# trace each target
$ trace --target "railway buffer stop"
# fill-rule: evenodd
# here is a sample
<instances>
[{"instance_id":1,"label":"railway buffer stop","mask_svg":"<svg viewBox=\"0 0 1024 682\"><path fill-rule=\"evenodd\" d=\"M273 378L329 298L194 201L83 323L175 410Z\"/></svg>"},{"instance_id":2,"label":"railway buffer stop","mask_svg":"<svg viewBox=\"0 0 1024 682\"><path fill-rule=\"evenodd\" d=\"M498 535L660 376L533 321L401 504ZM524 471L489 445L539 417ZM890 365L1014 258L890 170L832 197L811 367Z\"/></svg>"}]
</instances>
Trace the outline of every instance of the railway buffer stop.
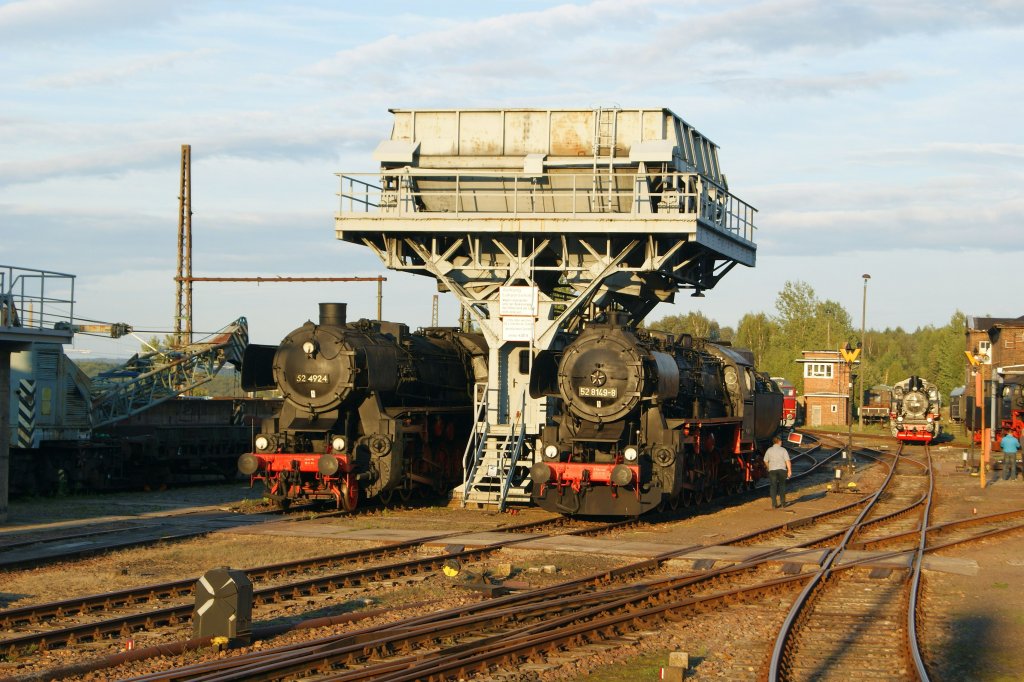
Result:
<instances>
[{"instance_id":1,"label":"railway buffer stop","mask_svg":"<svg viewBox=\"0 0 1024 682\"><path fill-rule=\"evenodd\" d=\"M660 302L671 302L680 290L700 297L736 265L755 266L755 209L732 194L719 163L719 147L669 109L592 109L476 109L470 110L394 109L392 134L373 153L380 170L369 173L340 173L340 203L336 219L336 238L371 249L388 268L435 278L439 291L452 292L489 343L488 383L475 391L478 424L466 452L464 484L456 491L464 504L497 505L528 502L535 441L552 408L549 398L532 398L528 387L539 352L558 349L605 309L624 310L631 324L639 323Z\"/></svg>"}]
</instances>

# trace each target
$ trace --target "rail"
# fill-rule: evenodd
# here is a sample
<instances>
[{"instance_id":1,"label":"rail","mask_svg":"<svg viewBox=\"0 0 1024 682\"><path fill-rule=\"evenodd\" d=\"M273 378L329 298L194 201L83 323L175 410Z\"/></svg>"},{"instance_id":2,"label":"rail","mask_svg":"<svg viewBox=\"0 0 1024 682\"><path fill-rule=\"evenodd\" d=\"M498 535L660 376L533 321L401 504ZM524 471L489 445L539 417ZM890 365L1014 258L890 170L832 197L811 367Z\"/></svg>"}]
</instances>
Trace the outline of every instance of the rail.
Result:
<instances>
[{"instance_id":1,"label":"rail","mask_svg":"<svg viewBox=\"0 0 1024 682\"><path fill-rule=\"evenodd\" d=\"M748 242L754 242L756 209L696 173L624 172L598 172L530 174L510 171L457 171L417 169L404 169L393 172L337 174L340 179L339 219L371 217L460 219L486 217L601 217L615 220L630 219L677 220L682 216L691 217Z\"/></svg>"},{"instance_id":2,"label":"rail","mask_svg":"<svg viewBox=\"0 0 1024 682\"><path fill-rule=\"evenodd\" d=\"M0 265L0 328L43 329L52 329L60 322L72 323L74 310L74 275L50 271L4 265Z\"/></svg>"}]
</instances>

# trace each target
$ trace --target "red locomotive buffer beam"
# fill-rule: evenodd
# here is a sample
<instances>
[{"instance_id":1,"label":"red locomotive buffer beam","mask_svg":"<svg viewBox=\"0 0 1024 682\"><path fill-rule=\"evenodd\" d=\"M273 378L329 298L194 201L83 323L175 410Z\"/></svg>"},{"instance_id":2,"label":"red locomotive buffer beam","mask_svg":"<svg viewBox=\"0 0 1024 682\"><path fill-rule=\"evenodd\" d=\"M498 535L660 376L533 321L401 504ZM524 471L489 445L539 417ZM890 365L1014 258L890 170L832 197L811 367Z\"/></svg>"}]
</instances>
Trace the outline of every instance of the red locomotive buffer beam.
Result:
<instances>
[{"instance_id":1,"label":"red locomotive buffer beam","mask_svg":"<svg viewBox=\"0 0 1024 682\"><path fill-rule=\"evenodd\" d=\"M345 453L328 452L323 454L311 453L247 453L240 456L238 466L240 472L250 476L250 485L262 480L268 492L268 496L281 502L299 498L314 499L334 499L337 507L350 511L356 508L359 496L358 480L348 457ZM308 481L310 473L317 484L313 484Z\"/></svg>"},{"instance_id":2,"label":"red locomotive buffer beam","mask_svg":"<svg viewBox=\"0 0 1024 682\"><path fill-rule=\"evenodd\" d=\"M933 438L931 431L922 427L920 429L914 428L905 429L898 431L896 438L901 441L929 443Z\"/></svg>"},{"instance_id":3,"label":"red locomotive buffer beam","mask_svg":"<svg viewBox=\"0 0 1024 682\"><path fill-rule=\"evenodd\" d=\"M548 490L553 491L560 499L565 498L566 512L575 513L579 511L581 494L606 496L637 514L656 503L655 499L645 501L637 482L640 478L639 466L621 463L549 462L538 462L531 467L531 477L535 486L539 486L539 496L543 497ZM661 490L657 489L657 499L661 498Z\"/></svg>"},{"instance_id":4,"label":"red locomotive buffer beam","mask_svg":"<svg viewBox=\"0 0 1024 682\"><path fill-rule=\"evenodd\" d=\"M901 424L895 428L895 435L898 440L908 442L918 442L927 443L933 440L938 434L938 430L937 426L938 420L935 415L929 414L926 423L909 423ZM892 418L894 425L896 422L896 415L893 413Z\"/></svg>"}]
</instances>

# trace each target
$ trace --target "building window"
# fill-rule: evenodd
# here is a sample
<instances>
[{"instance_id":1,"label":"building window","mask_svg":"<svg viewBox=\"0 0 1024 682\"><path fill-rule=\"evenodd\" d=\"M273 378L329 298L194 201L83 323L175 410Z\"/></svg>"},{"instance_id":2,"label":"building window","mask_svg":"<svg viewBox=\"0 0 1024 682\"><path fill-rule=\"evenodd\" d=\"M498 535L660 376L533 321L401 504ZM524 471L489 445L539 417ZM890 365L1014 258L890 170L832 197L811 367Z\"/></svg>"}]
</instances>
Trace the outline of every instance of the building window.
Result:
<instances>
[{"instance_id":1,"label":"building window","mask_svg":"<svg viewBox=\"0 0 1024 682\"><path fill-rule=\"evenodd\" d=\"M804 378L822 378L829 379L833 378L833 363L804 363Z\"/></svg>"},{"instance_id":2,"label":"building window","mask_svg":"<svg viewBox=\"0 0 1024 682\"><path fill-rule=\"evenodd\" d=\"M832 413L837 413L838 411L838 407L836 404L832 404L830 407Z\"/></svg>"}]
</instances>

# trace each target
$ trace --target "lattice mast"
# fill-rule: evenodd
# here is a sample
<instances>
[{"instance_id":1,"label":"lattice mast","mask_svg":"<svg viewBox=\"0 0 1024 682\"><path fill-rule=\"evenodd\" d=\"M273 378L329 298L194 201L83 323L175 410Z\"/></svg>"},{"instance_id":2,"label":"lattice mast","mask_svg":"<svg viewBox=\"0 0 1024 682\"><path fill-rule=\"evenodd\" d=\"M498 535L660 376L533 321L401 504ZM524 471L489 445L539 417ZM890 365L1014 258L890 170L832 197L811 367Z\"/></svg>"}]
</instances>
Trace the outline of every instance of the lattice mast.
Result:
<instances>
[{"instance_id":1,"label":"lattice mast","mask_svg":"<svg viewBox=\"0 0 1024 682\"><path fill-rule=\"evenodd\" d=\"M174 345L179 348L191 344L193 340L192 330L192 249L191 200L190 145L184 143L181 147L178 229L177 245L176 302L174 322Z\"/></svg>"}]
</instances>

